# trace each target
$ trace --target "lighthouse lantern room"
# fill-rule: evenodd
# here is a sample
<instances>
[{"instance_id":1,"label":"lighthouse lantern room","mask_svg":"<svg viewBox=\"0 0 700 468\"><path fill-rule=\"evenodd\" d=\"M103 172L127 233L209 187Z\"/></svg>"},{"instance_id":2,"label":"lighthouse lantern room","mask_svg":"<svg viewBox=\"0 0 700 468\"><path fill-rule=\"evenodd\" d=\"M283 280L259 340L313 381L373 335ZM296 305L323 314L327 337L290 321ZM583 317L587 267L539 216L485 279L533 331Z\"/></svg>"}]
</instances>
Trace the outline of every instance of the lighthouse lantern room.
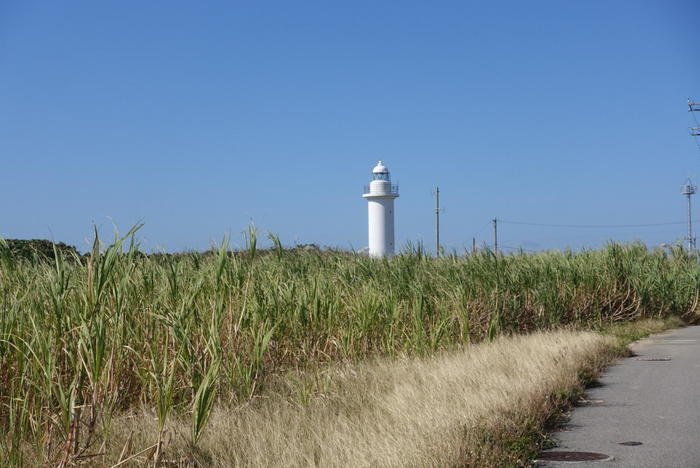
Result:
<instances>
[{"instance_id":1,"label":"lighthouse lantern room","mask_svg":"<svg viewBox=\"0 0 700 468\"><path fill-rule=\"evenodd\" d=\"M389 169L380 160L372 172L372 181L365 188L363 196L368 202L368 212L369 256L374 257L391 257L394 253L394 199L399 197L398 186L391 184Z\"/></svg>"}]
</instances>

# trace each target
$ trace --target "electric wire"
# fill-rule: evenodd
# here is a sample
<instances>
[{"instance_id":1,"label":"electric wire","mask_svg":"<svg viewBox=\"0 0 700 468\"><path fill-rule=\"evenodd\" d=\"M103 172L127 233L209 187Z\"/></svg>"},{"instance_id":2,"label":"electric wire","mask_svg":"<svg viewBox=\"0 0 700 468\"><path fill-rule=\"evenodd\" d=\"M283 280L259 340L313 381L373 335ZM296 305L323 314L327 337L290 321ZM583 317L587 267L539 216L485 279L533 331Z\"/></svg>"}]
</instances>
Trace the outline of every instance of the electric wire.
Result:
<instances>
[{"instance_id":1,"label":"electric wire","mask_svg":"<svg viewBox=\"0 0 700 468\"><path fill-rule=\"evenodd\" d=\"M545 227L568 228L633 228L654 227L672 225L679 225L686 224L687 221L669 222L653 223L631 224L567 224L538 223L504 220L499 218L498 221L502 223L508 224L532 226Z\"/></svg>"},{"instance_id":2,"label":"electric wire","mask_svg":"<svg viewBox=\"0 0 700 468\"><path fill-rule=\"evenodd\" d=\"M541 251L536 250L528 249L521 247L503 246L499 246L500 249L516 251L521 251L531 253L537 253Z\"/></svg>"},{"instance_id":3,"label":"electric wire","mask_svg":"<svg viewBox=\"0 0 700 468\"><path fill-rule=\"evenodd\" d=\"M491 227L492 223L491 221L488 221L483 227L474 233L474 237L477 237L485 231L486 229Z\"/></svg>"},{"instance_id":4,"label":"electric wire","mask_svg":"<svg viewBox=\"0 0 700 468\"><path fill-rule=\"evenodd\" d=\"M566 224L544 223L539 223L519 221L504 220L499 218L498 221L505 224L519 225L539 227L566 228L598 229L637 228L647 228L663 226L680 225L684 225L688 221L649 223L629 224ZM696 127L700 127L700 122L695 114L696 110L694 110L690 104L693 100L688 98L689 108ZM691 133L698 148L700 151L700 139L691 129ZM513 247L505 246L501 248L512 250L517 250ZM475 236L481 233L487 227L485 227L475 234ZM700 220L692 220L699 223ZM529 250L520 248L522 250L527 251Z\"/></svg>"}]
</instances>

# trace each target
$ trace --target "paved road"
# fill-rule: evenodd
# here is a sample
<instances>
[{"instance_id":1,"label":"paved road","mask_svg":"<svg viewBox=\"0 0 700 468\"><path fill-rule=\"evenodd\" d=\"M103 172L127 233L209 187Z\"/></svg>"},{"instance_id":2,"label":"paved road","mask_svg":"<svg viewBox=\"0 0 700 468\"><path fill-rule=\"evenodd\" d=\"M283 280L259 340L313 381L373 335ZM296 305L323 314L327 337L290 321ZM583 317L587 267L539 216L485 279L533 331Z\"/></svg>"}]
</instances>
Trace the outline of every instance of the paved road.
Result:
<instances>
[{"instance_id":1,"label":"paved road","mask_svg":"<svg viewBox=\"0 0 700 468\"><path fill-rule=\"evenodd\" d=\"M537 466L552 467L624 467L645 468L700 467L700 325L668 332L645 339L632 345L632 350L637 354L609 368L600 380L601 385L588 389L586 396L588 402L575 409L562 431L553 434L560 443L554 450L597 452L613 456L611 461L569 463L565 462L540 462ZM641 442L641 445L630 446L618 445L622 442ZM646 359L665 358L671 360L651 361Z\"/></svg>"}]
</instances>

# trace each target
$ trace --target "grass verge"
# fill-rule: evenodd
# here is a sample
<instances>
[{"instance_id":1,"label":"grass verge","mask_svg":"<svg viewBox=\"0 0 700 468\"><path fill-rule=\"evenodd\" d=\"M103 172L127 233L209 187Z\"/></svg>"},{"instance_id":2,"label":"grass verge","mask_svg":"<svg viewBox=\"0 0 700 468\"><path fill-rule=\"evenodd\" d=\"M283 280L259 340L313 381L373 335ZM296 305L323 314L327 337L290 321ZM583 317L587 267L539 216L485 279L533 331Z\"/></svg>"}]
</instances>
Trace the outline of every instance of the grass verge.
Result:
<instances>
[{"instance_id":1,"label":"grass verge","mask_svg":"<svg viewBox=\"0 0 700 468\"><path fill-rule=\"evenodd\" d=\"M247 406L228 409L221 406L214 408L209 429L202 437L196 450L187 442L188 422L175 418L168 423L164 461L180 465L231 466L526 466L537 452L542 441L542 429L583 390L583 378L594 375L617 355L617 338L591 332L555 331L508 337L427 358L382 359L363 364L337 366L313 374L286 376L275 390L255 399ZM115 459L128 439L134 448L147 445L157 430L157 418L147 411L116 421L107 449Z\"/></svg>"},{"instance_id":2,"label":"grass verge","mask_svg":"<svg viewBox=\"0 0 700 468\"><path fill-rule=\"evenodd\" d=\"M616 338L618 342L617 349L618 353L621 357L629 355L628 345L635 341L639 340L653 334L659 333L670 329L682 327L688 325L683 320L677 317L670 317L662 319L646 319L629 322L620 323L599 329L602 334L612 336Z\"/></svg>"}]
</instances>

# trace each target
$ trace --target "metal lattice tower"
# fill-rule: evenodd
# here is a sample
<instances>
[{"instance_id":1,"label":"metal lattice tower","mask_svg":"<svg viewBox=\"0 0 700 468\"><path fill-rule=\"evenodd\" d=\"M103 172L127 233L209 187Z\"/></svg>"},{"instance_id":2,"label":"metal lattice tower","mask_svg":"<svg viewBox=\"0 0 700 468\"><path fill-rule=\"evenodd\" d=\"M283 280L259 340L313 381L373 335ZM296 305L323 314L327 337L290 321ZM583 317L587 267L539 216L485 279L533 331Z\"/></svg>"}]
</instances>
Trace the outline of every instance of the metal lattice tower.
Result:
<instances>
[{"instance_id":1,"label":"metal lattice tower","mask_svg":"<svg viewBox=\"0 0 700 468\"><path fill-rule=\"evenodd\" d=\"M688 243L689 250L694 250L696 247L696 240L693 235L692 226L692 220L691 197L697 192L697 186L692 184L691 180L687 179L686 183L681 186L681 194L687 196L687 206L688 228L688 234L686 239Z\"/></svg>"}]
</instances>

